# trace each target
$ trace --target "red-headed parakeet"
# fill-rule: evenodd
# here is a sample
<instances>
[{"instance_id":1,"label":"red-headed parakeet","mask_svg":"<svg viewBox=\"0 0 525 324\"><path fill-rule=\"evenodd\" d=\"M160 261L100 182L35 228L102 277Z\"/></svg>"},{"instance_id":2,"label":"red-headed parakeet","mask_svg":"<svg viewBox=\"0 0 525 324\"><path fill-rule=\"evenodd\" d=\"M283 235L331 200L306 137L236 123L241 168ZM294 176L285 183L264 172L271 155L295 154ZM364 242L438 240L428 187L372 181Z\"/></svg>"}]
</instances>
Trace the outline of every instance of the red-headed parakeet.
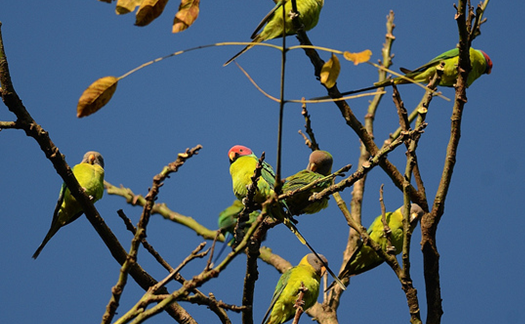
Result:
<instances>
[{"instance_id":1,"label":"red-headed parakeet","mask_svg":"<svg viewBox=\"0 0 525 324\"><path fill-rule=\"evenodd\" d=\"M241 145L235 145L229 150L228 154L230 162L230 173L232 178L233 190L236 197L241 200L247 195L247 186L252 183L251 179L257 166L258 160L257 156L253 153L251 149ZM261 171L261 175L258 180L257 185L257 191L254 199L256 203L261 204L270 196L275 184L275 174L272 167L267 163L263 161L263 167Z\"/></svg>"},{"instance_id":2,"label":"red-headed parakeet","mask_svg":"<svg viewBox=\"0 0 525 324\"><path fill-rule=\"evenodd\" d=\"M314 254L310 253L303 257L299 264L283 273L278 282L271 301L270 306L263 319L263 323L268 324L276 324L283 323L293 318L296 312L294 305L298 297L300 287L302 283L307 289L304 294L303 299L304 303L303 308L305 311L314 305L318 299L320 284L320 278L324 275L325 267ZM320 256L327 265L327 261L324 256ZM266 317L268 319L265 323Z\"/></svg>"},{"instance_id":3,"label":"red-headed parakeet","mask_svg":"<svg viewBox=\"0 0 525 324\"><path fill-rule=\"evenodd\" d=\"M73 167L72 171L80 185L85 191L86 195L90 196L94 202L102 198L104 189L104 160L100 153L93 151L89 151L84 156L81 162ZM60 228L72 222L81 216L84 212L65 184L62 184L58 199L53 216L51 227L41 244L33 255L33 258L36 259L46 244L56 233Z\"/></svg>"},{"instance_id":4,"label":"red-headed parakeet","mask_svg":"<svg viewBox=\"0 0 525 324\"><path fill-rule=\"evenodd\" d=\"M428 83L432 79L436 72L436 69L443 60L445 62L444 71L439 84L441 86L452 87L456 82L458 74L457 65L458 67L459 51L457 47L436 57L424 65L412 71L402 68L402 72L404 72L406 77L414 80L418 82ZM467 87L483 74L490 74L493 65L489 56L483 51L470 48L470 58L472 69L468 76L467 83ZM394 84L402 84L409 83L409 81L400 77L398 77L374 84L379 87Z\"/></svg>"},{"instance_id":5,"label":"red-headed parakeet","mask_svg":"<svg viewBox=\"0 0 525 324\"><path fill-rule=\"evenodd\" d=\"M226 66L249 49L254 46L253 44L276 38L283 36L283 25L285 29L286 35L292 35L296 33L294 26L289 15L292 10L292 6L291 1L286 0L282 0L277 2L275 7L267 14L259 24L251 36L252 44L248 45L224 64ZM324 4L324 0L297 0L297 10L299 11L305 30L309 30L315 27L318 22L321 10ZM283 16L281 10L283 3L285 7L286 15L285 21L283 23ZM258 34L259 31L265 23L266 24L262 31Z\"/></svg>"},{"instance_id":6,"label":"red-headed parakeet","mask_svg":"<svg viewBox=\"0 0 525 324\"><path fill-rule=\"evenodd\" d=\"M401 67L401 72L405 73L405 77L409 78L417 82L429 83L435 74L437 68L443 60L445 63L443 74L440 81L439 86L453 87L458 76L458 72L459 48L454 48L436 57L422 66L412 71ZM493 66L491 59L484 51L471 48L469 52L472 70L468 73L467 86L468 87L483 74L490 74ZM375 89L381 87L389 86L393 84L405 84L411 82L401 77L398 77L375 83L374 86L342 93L341 95L347 95ZM315 99L325 99L330 97L316 97Z\"/></svg>"},{"instance_id":7,"label":"red-headed parakeet","mask_svg":"<svg viewBox=\"0 0 525 324\"><path fill-rule=\"evenodd\" d=\"M284 193L292 192L309 184L330 174L333 162L332 155L326 151L316 150L310 154L308 166L306 170L303 170L291 176L286 178L282 189ZM308 201L309 196L313 193L321 191L328 187L332 184L332 180L326 180L318 184L310 189L285 199L286 206L292 215L299 215L304 213L309 214L313 214L318 212L328 206L328 197L316 202L312 203Z\"/></svg>"}]
</instances>

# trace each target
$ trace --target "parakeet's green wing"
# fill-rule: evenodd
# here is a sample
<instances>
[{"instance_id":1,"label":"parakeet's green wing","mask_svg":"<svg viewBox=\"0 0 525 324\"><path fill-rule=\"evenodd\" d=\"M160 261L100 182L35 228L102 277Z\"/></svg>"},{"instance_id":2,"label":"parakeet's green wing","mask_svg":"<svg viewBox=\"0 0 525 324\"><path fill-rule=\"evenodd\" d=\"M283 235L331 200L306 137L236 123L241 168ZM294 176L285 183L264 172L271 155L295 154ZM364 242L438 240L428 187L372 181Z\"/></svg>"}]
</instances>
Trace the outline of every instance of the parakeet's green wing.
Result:
<instances>
[{"instance_id":1,"label":"parakeet's green wing","mask_svg":"<svg viewBox=\"0 0 525 324\"><path fill-rule=\"evenodd\" d=\"M430 67L435 65L442 61L452 58L457 57L459 54L459 48L455 48L445 52L434 58L422 66L419 67L413 70L409 73L407 75L409 78L411 73L418 73L426 70Z\"/></svg>"},{"instance_id":2,"label":"parakeet's green wing","mask_svg":"<svg viewBox=\"0 0 525 324\"><path fill-rule=\"evenodd\" d=\"M241 212L244 207L241 201L235 200L232 205L228 207L224 210L219 213L218 225L221 230L232 231L236 224L236 219L237 215Z\"/></svg>"},{"instance_id":3,"label":"parakeet's green wing","mask_svg":"<svg viewBox=\"0 0 525 324\"><path fill-rule=\"evenodd\" d=\"M67 189L67 186L63 183L60 190L59 195L53 215L52 224L58 221L57 219L58 217L58 213L62 204L64 200L65 193Z\"/></svg>"},{"instance_id":4,"label":"parakeet's green wing","mask_svg":"<svg viewBox=\"0 0 525 324\"><path fill-rule=\"evenodd\" d=\"M278 1L280 2L277 2L275 7L264 17L255 29L251 36L251 39L255 39L259 33L259 32L269 20L271 20L277 9L281 8L283 1Z\"/></svg>"},{"instance_id":5,"label":"parakeet's green wing","mask_svg":"<svg viewBox=\"0 0 525 324\"><path fill-rule=\"evenodd\" d=\"M284 290L288 282L291 273L291 269L287 271L280 277L280 278L277 284L273 295L269 306L263 318L262 323L265 323L275 304Z\"/></svg>"},{"instance_id":6,"label":"parakeet's green wing","mask_svg":"<svg viewBox=\"0 0 525 324\"><path fill-rule=\"evenodd\" d=\"M323 175L313 172L306 170L304 170L291 177L287 178L285 185L283 185L283 190L286 189L286 191L293 191L301 188L310 183L318 180L324 177ZM326 185L330 185L330 180L325 182L321 182L316 186L319 188L325 187Z\"/></svg>"},{"instance_id":7,"label":"parakeet's green wing","mask_svg":"<svg viewBox=\"0 0 525 324\"><path fill-rule=\"evenodd\" d=\"M275 185L275 173L273 169L269 163L263 162L263 166L261 172L261 177L269 184L271 189L273 190Z\"/></svg>"}]
</instances>

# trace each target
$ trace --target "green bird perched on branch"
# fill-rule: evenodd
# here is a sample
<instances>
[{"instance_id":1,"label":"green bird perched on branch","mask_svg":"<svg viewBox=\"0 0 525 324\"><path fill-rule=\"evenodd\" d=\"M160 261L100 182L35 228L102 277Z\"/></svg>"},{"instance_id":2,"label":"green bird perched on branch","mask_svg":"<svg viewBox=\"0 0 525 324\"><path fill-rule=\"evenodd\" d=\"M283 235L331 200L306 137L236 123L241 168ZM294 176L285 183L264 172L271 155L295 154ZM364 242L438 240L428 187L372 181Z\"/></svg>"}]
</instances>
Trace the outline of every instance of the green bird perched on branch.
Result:
<instances>
[{"instance_id":1,"label":"green bird perched on branch","mask_svg":"<svg viewBox=\"0 0 525 324\"><path fill-rule=\"evenodd\" d=\"M283 36L283 25L286 35L294 35L296 32L289 14L292 12L292 4L290 0L282 0L277 2L275 7L267 14L259 24L251 36L252 44L248 45L224 64L226 66L242 54L254 46L253 44L276 38ZM298 11L304 25L305 30L309 30L315 27L318 22L321 10L324 4L324 0L297 0L296 2ZM285 11L288 14L283 22L283 14L279 10L282 6L284 2ZM258 33L264 24L265 25L264 29L259 33Z\"/></svg>"},{"instance_id":2,"label":"green bird perched on branch","mask_svg":"<svg viewBox=\"0 0 525 324\"><path fill-rule=\"evenodd\" d=\"M310 154L308 166L306 170L303 170L291 176L286 178L282 189L284 194L297 190L305 186L330 174L331 172L333 161L332 155L326 151L316 150ZM326 180L303 192L294 195L285 199L286 206L292 215L299 215L304 213L309 214L313 214L318 212L328 206L328 197L322 199L313 203L309 203L308 199L312 193L319 192L330 186L333 182L330 180Z\"/></svg>"},{"instance_id":3,"label":"green bird perched on branch","mask_svg":"<svg viewBox=\"0 0 525 324\"><path fill-rule=\"evenodd\" d=\"M410 70L403 68L399 68L405 74L404 77L409 78L420 83L429 83L434 76L441 62L445 62L444 69L439 86L453 87L456 82L458 75L459 48L454 48L434 58L429 62L414 70ZM469 55L470 53L471 68L467 80L467 88L483 74L490 74L493 64L489 56L481 50L470 48ZM375 83L374 86L346 92L342 93L342 96L361 92L371 90L396 84L406 84L412 82L402 77L397 77ZM331 97L326 96L313 99L326 99Z\"/></svg>"},{"instance_id":4,"label":"green bird perched on branch","mask_svg":"<svg viewBox=\"0 0 525 324\"><path fill-rule=\"evenodd\" d=\"M102 198L104 189L104 160L100 153L93 151L88 151L84 156L81 162L73 167L72 171L80 185L85 190L85 194L89 196L94 202ZM83 211L76 199L71 195L70 191L64 183L61 188L53 216L51 227L48 232L43 241L32 257L36 259L50 239L54 236L59 229L77 219L82 215Z\"/></svg>"},{"instance_id":5,"label":"green bird perched on branch","mask_svg":"<svg viewBox=\"0 0 525 324\"><path fill-rule=\"evenodd\" d=\"M384 259L379 256L371 247L365 245L360 240L357 248L339 275L339 279L357 275L370 270L378 266L384 262ZM403 217L404 205L393 212L387 212L385 216L386 222L391 231L390 236L390 240L394 249L392 252L396 255L402 252L404 238L403 229ZM383 251L389 253L389 241L385 233L385 229L382 220L382 215L379 215L370 226L367 231L370 238L380 245ZM424 212L419 205L412 203L409 217L411 229L415 228L419 219ZM332 284L329 288L334 285Z\"/></svg>"},{"instance_id":6,"label":"green bird perched on branch","mask_svg":"<svg viewBox=\"0 0 525 324\"><path fill-rule=\"evenodd\" d=\"M303 257L299 264L283 273L280 278L277 284L269 307L263 319L263 324L278 324L283 323L293 318L296 312L295 305L299 291L302 284L306 288L302 299L304 303L302 307L305 311L314 305L318 298L320 285L320 279L324 274L326 270L324 266L314 254L310 253ZM326 258L320 255L326 264L327 262Z\"/></svg>"},{"instance_id":7,"label":"green bird perched on branch","mask_svg":"<svg viewBox=\"0 0 525 324\"><path fill-rule=\"evenodd\" d=\"M234 232L237 222L239 215L244 208L244 206L240 200L235 200L232 205L220 212L218 220L219 229L224 233L225 237L224 243L221 248L218 252L215 258L214 263L218 260L224 251L227 246L233 244L236 238L238 242L243 239L241 237L237 238L234 237ZM255 220L260 213L259 211L254 211L249 214L249 218L244 224L240 224L243 228L244 234L246 230Z\"/></svg>"},{"instance_id":8,"label":"green bird perched on branch","mask_svg":"<svg viewBox=\"0 0 525 324\"><path fill-rule=\"evenodd\" d=\"M230 172L232 179L233 190L236 197L242 201L248 192L247 188L252 182L251 178L253 175L258 163L258 159L251 149L241 145L235 145L229 150L228 154L230 162ZM274 192L275 175L270 165L264 162L260 176L257 182L257 188L254 200L256 203L261 204L271 197L273 190ZM290 214L284 212L281 204L277 204L269 209L270 216L280 221L292 231L303 245L306 245L311 252L317 256L319 255L307 241L304 237L298 230ZM325 264L327 270L344 290L344 286L330 268Z\"/></svg>"}]
</instances>

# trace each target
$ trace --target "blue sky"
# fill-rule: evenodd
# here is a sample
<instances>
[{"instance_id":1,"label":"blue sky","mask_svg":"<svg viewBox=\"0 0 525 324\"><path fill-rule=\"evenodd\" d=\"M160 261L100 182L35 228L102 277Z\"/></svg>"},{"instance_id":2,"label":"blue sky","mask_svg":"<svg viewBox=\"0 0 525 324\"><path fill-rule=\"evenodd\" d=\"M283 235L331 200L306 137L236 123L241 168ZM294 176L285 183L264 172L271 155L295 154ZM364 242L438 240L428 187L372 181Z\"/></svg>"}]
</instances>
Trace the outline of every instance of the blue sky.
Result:
<instances>
[{"instance_id":1,"label":"blue sky","mask_svg":"<svg viewBox=\"0 0 525 324\"><path fill-rule=\"evenodd\" d=\"M217 214L233 201L226 151L235 144L244 144L259 154L265 150L268 162L275 165L278 105L261 95L234 65L222 66L240 47L218 47L196 51L154 64L121 81L111 102L94 116L76 119L76 105L81 92L96 79L108 75L118 76L145 62L179 50L224 41L246 41L257 24L272 6L272 2L203 1L197 24L181 34L171 34L171 22L179 3L169 2L163 15L146 28L133 27L134 15L115 16L114 5L94 1L60 2L9 1L0 7L3 36L14 86L32 116L46 129L71 166L79 162L86 150L101 151L106 161L106 180L145 195L154 175L186 148L202 143L204 149L163 185L158 201L214 230L217 226ZM524 114L519 96L523 66L517 54L523 52L524 29L518 28L525 6L520 2L491 2L485 15L488 20L472 46L488 52L494 64L492 74L483 76L468 90L457 162L437 237L439 251L444 314L442 322L490 322L515 323L525 321L522 236L525 225L518 193L524 192ZM0 323L99 323L120 269L84 216L59 231L36 261L30 258L49 228L61 181L36 143L19 130L0 131L0 196L2 221L0 232L1 284ZM453 2L391 1L357 2L327 0L317 27L307 34L315 45L350 51L371 50L376 62L384 41L386 16L391 8L395 13L394 68L415 68L438 54L454 47L458 40ZM389 266L383 266L353 279L339 310L340 322L354 323L388 321L395 323L409 322L409 314L401 287ZM434 197L443 166L450 125L451 104L435 97L427 118L428 126L420 142L418 156L429 199ZM349 163L357 165L359 141L333 104L327 103L308 106L319 145L333 154L335 169ZM332 199L330 207L316 215L301 216L299 225L304 235L330 262L333 269L339 269L348 232L347 224ZM202 241L192 231L154 215L148 228L148 239L172 265L176 265ZM283 175L290 175L306 167L309 151L296 131L304 129L300 105L288 104L285 111L283 149ZM240 57L238 61L267 92L279 96L279 51L258 46ZM301 51L292 51L288 59L285 90L287 98L313 97L326 94L313 76L312 66ZM390 211L402 205L402 195L379 168L369 175L364 199L363 225L368 226L379 213L379 185L385 184L385 204ZM245 258L242 254L217 278L200 289L228 303L240 305ZM122 198L107 195L95 205L127 250L132 239L115 212L121 208L137 223L141 209L126 205ZM282 226L271 230L265 244L295 265L308 251ZM342 91L367 86L375 81L378 73L370 66L343 62L338 86ZM261 321L280 273L260 262L260 278L256 287L255 322ZM375 137L379 145L397 126L397 117L388 90L375 121ZM426 314L419 226L412 240L412 274L424 319ZM131 280L125 290L119 311L121 315L143 295L141 289ZM410 85L399 87L406 107L415 107L423 94L422 89ZM165 272L141 249L138 262L157 279L164 278ZM198 322L211 323L218 321L211 313L183 302ZM363 121L369 98L348 101L355 114ZM204 261L196 261L182 272L189 278L204 268ZM404 167L404 148L400 148L388 156L395 163ZM7 108L0 109L0 121L14 120ZM169 316L162 314L151 322L171 323ZM453 89L442 89L445 96L453 98ZM240 315L230 313L233 322L240 323ZM341 195L350 202L351 189ZM298 43L292 36L288 44ZM170 283L170 291L179 287Z\"/></svg>"}]
</instances>

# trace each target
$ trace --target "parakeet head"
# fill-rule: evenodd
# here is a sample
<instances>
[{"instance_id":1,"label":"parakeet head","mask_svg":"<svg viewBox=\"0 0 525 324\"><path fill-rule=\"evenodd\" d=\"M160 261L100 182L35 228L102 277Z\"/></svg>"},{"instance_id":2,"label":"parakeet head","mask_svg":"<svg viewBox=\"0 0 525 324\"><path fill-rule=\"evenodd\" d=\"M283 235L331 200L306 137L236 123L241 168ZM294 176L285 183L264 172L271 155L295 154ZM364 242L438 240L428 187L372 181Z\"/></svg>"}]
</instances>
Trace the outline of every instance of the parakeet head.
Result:
<instances>
[{"instance_id":1,"label":"parakeet head","mask_svg":"<svg viewBox=\"0 0 525 324\"><path fill-rule=\"evenodd\" d=\"M330 174L331 172L333 161L332 155L328 151L317 150L312 152L309 158L309 162L307 168L307 170L315 172L326 176Z\"/></svg>"},{"instance_id":2,"label":"parakeet head","mask_svg":"<svg viewBox=\"0 0 525 324\"><path fill-rule=\"evenodd\" d=\"M81 163L88 163L94 165L96 164L102 166L100 167L104 168L104 160L101 154L95 151L88 151L83 157Z\"/></svg>"},{"instance_id":3,"label":"parakeet head","mask_svg":"<svg viewBox=\"0 0 525 324\"><path fill-rule=\"evenodd\" d=\"M326 271L326 267L328 263L327 259L322 255L318 253L319 257L324 261L322 262L312 253L310 253L303 257L303 258L300 263L301 264L309 264L319 276L323 276Z\"/></svg>"},{"instance_id":4,"label":"parakeet head","mask_svg":"<svg viewBox=\"0 0 525 324\"><path fill-rule=\"evenodd\" d=\"M238 157L243 156L249 155L253 154L252 150L247 147L240 145L235 145L229 150L228 154L230 162L230 164L234 162Z\"/></svg>"},{"instance_id":5,"label":"parakeet head","mask_svg":"<svg viewBox=\"0 0 525 324\"><path fill-rule=\"evenodd\" d=\"M411 226L415 227L417 223L424 213L423 209L417 204L413 203L411 203L411 208L409 217ZM402 212L404 212L404 205L402 208Z\"/></svg>"},{"instance_id":6,"label":"parakeet head","mask_svg":"<svg viewBox=\"0 0 525 324\"><path fill-rule=\"evenodd\" d=\"M484 73L489 74L491 73L491 71L493 64L490 58L484 51L480 50L480 51L483 55L485 59L486 63L486 68L484 72Z\"/></svg>"}]
</instances>

